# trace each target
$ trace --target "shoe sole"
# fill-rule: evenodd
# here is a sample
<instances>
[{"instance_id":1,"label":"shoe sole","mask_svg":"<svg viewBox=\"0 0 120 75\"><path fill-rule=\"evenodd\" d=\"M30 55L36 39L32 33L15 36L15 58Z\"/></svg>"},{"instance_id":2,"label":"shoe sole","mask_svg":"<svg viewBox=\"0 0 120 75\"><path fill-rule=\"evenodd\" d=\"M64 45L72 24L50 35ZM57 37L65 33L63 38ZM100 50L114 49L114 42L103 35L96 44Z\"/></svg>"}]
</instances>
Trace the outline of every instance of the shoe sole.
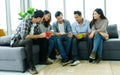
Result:
<instances>
[{"instance_id":1,"label":"shoe sole","mask_svg":"<svg viewBox=\"0 0 120 75\"><path fill-rule=\"evenodd\" d=\"M75 66L81 63L76 63L78 64L71 64L71 66Z\"/></svg>"},{"instance_id":2,"label":"shoe sole","mask_svg":"<svg viewBox=\"0 0 120 75\"><path fill-rule=\"evenodd\" d=\"M28 71L30 74L35 75L39 73L37 72L38 73L34 73L30 71Z\"/></svg>"},{"instance_id":3,"label":"shoe sole","mask_svg":"<svg viewBox=\"0 0 120 75\"><path fill-rule=\"evenodd\" d=\"M96 59L90 56L89 58L92 59Z\"/></svg>"},{"instance_id":4,"label":"shoe sole","mask_svg":"<svg viewBox=\"0 0 120 75\"><path fill-rule=\"evenodd\" d=\"M71 61L69 61L64 64L61 65L65 66L71 63Z\"/></svg>"}]
</instances>

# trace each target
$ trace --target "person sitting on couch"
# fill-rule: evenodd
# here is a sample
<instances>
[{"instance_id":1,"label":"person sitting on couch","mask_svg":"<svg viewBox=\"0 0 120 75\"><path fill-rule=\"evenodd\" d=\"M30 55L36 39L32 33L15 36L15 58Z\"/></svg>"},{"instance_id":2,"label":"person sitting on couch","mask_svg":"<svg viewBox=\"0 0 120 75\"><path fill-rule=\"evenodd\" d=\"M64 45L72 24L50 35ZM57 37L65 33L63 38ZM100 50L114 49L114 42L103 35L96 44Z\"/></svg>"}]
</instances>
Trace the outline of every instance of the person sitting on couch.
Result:
<instances>
[{"instance_id":1,"label":"person sitting on couch","mask_svg":"<svg viewBox=\"0 0 120 75\"><path fill-rule=\"evenodd\" d=\"M92 60L96 59L95 62L95 63L99 63L101 61L102 55L103 45L103 41L106 39L108 39L107 35L107 31L108 21L106 17L105 17L101 8L96 8L93 13L93 18L90 24L92 28L92 31L89 37L92 39L93 39L93 48L91 53L89 57L91 61L92 58Z\"/></svg>"},{"instance_id":2,"label":"person sitting on couch","mask_svg":"<svg viewBox=\"0 0 120 75\"><path fill-rule=\"evenodd\" d=\"M52 30L52 26L50 25L51 19L51 14L48 10L44 10L44 15L42 23L41 22L39 26L41 31L41 32L45 32L49 34L51 36L47 36L49 37L45 39L47 42L46 46L47 50L46 53L49 53L45 56L48 56L47 58L49 59L47 59L50 63L50 60L52 64L53 60L52 62L50 58L55 59L56 59L55 50L56 45L55 47L56 43L56 36L54 36L54 31ZM44 56L42 54L44 53L40 53L40 58L44 58L46 57L42 57ZM43 49L42 47L41 50ZM44 41L43 40L43 42L44 42Z\"/></svg>"},{"instance_id":3,"label":"person sitting on couch","mask_svg":"<svg viewBox=\"0 0 120 75\"><path fill-rule=\"evenodd\" d=\"M25 49L27 60L28 71L33 74L37 74L38 73L36 69L33 61L33 59L32 55L33 57L32 53L33 55L32 51L32 47L33 43L32 39L43 38L45 38L46 34L45 33L41 33L38 24L39 26L40 21L41 22L44 15L43 11L41 10L36 10L33 15L32 18L28 18L23 20L22 21L18 26L15 33L12 38L11 40L11 44L9 44L13 47L15 47L24 46L25 48Z\"/></svg>"},{"instance_id":4,"label":"person sitting on couch","mask_svg":"<svg viewBox=\"0 0 120 75\"><path fill-rule=\"evenodd\" d=\"M58 11L55 13L55 16L57 20L57 21L53 23L53 29L55 33L55 34L57 37L57 46L59 51L62 58L62 65L64 66L68 64L69 62L69 55L71 43L72 37L72 31L70 23L68 20L63 19L63 15L62 12Z\"/></svg>"},{"instance_id":5,"label":"person sitting on couch","mask_svg":"<svg viewBox=\"0 0 120 75\"><path fill-rule=\"evenodd\" d=\"M86 41L88 45L89 50L90 52L92 42L89 38L88 36L91 31L90 26L90 22L85 19L82 18L82 15L80 11L74 11L74 17L76 21L76 23L75 21L72 25L72 30L74 37L73 36L72 47L72 51L73 63L70 65L73 66L78 65L80 62L78 56L79 52L78 54L78 43L81 41Z\"/></svg>"}]
</instances>

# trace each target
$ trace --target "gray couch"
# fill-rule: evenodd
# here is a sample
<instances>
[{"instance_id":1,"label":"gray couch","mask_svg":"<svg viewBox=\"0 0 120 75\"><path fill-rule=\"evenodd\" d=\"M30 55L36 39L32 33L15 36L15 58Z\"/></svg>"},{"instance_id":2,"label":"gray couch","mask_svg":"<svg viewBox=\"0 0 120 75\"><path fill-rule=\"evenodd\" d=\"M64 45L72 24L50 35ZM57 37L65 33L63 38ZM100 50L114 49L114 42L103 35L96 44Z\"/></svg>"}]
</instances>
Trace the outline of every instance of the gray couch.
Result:
<instances>
[{"instance_id":1,"label":"gray couch","mask_svg":"<svg viewBox=\"0 0 120 75\"><path fill-rule=\"evenodd\" d=\"M24 51L24 47L11 47L9 46L10 42L10 36L6 36L4 37L0 37L0 70L16 71L19 71L24 72L26 69L26 56ZM117 60L115 59L119 60L120 58L120 39L118 39L117 25L109 25L108 30L109 36L110 34L110 39L104 42L103 55L103 59L107 59L112 60L112 59ZM79 43L79 53L80 59L88 59L89 55L87 45L85 41L83 41ZM39 62L39 47L36 45L34 45L33 48L33 57L35 64L38 64Z\"/></svg>"},{"instance_id":2,"label":"gray couch","mask_svg":"<svg viewBox=\"0 0 120 75\"><path fill-rule=\"evenodd\" d=\"M0 37L0 70L11 71L17 71L24 72L26 69L26 55L24 49L24 47L10 47L10 41L11 37L10 36L6 36L4 37ZM33 48L33 56L34 64L38 64L39 62L39 46L38 45L34 45Z\"/></svg>"}]
</instances>

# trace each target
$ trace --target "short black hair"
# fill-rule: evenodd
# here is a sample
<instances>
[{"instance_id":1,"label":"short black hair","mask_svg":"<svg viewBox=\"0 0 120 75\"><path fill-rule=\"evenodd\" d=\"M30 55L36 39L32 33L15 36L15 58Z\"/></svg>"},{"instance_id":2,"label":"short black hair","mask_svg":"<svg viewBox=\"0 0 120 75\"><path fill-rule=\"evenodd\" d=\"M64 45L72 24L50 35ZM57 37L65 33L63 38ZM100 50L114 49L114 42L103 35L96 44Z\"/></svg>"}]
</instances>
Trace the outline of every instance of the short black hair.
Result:
<instances>
[{"instance_id":1,"label":"short black hair","mask_svg":"<svg viewBox=\"0 0 120 75\"><path fill-rule=\"evenodd\" d=\"M80 17L82 15L80 11L74 11L74 14L78 14Z\"/></svg>"},{"instance_id":2,"label":"short black hair","mask_svg":"<svg viewBox=\"0 0 120 75\"><path fill-rule=\"evenodd\" d=\"M55 14L55 17L57 17L61 15L63 15L61 11L57 11Z\"/></svg>"},{"instance_id":3,"label":"short black hair","mask_svg":"<svg viewBox=\"0 0 120 75\"><path fill-rule=\"evenodd\" d=\"M36 10L33 15L32 17L36 18L40 17L41 19L44 15L44 12L41 10Z\"/></svg>"}]
</instances>

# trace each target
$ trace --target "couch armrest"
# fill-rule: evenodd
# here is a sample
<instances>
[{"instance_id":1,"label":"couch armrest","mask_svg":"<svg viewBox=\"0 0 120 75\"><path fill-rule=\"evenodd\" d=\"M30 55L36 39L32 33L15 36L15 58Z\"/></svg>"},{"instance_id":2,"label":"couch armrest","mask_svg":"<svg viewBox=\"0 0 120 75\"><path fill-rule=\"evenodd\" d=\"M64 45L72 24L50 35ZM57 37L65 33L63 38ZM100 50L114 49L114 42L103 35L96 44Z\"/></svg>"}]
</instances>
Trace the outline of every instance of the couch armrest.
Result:
<instances>
[{"instance_id":1,"label":"couch armrest","mask_svg":"<svg viewBox=\"0 0 120 75\"><path fill-rule=\"evenodd\" d=\"M11 36L3 36L1 37L0 38L0 46L10 46Z\"/></svg>"}]
</instances>

